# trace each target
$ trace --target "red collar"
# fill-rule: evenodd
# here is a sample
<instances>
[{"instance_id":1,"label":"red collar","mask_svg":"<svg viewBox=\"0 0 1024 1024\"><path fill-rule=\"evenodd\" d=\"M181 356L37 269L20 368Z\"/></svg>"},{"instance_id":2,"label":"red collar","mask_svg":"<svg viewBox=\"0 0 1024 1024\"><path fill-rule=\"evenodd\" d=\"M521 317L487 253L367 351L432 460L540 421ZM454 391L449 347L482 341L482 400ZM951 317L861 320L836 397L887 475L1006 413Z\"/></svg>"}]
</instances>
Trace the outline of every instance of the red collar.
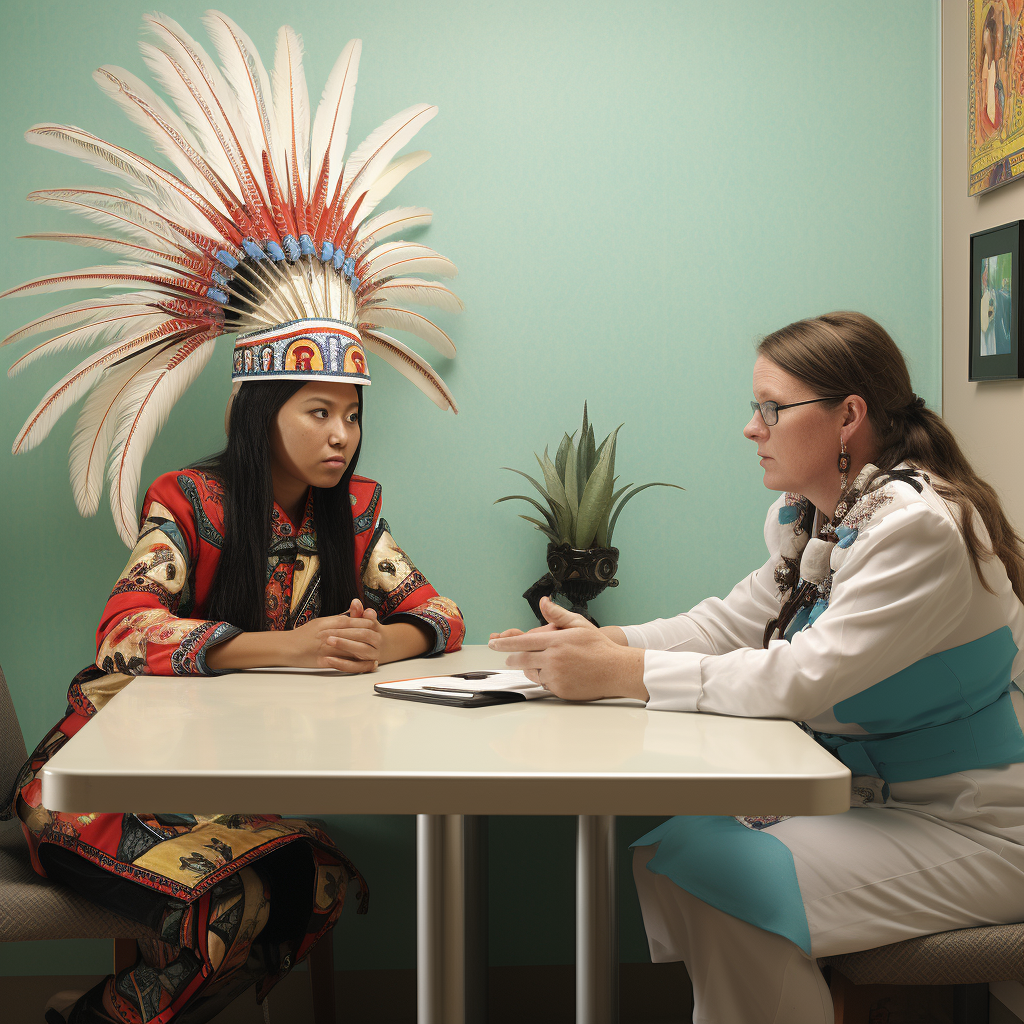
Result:
<instances>
[{"instance_id":1,"label":"red collar","mask_svg":"<svg viewBox=\"0 0 1024 1024\"><path fill-rule=\"evenodd\" d=\"M271 517L272 537L279 538L303 537L315 534L315 530L313 514L313 495L312 488L308 489L301 523L297 532L291 520L280 505L275 501L272 508Z\"/></svg>"}]
</instances>

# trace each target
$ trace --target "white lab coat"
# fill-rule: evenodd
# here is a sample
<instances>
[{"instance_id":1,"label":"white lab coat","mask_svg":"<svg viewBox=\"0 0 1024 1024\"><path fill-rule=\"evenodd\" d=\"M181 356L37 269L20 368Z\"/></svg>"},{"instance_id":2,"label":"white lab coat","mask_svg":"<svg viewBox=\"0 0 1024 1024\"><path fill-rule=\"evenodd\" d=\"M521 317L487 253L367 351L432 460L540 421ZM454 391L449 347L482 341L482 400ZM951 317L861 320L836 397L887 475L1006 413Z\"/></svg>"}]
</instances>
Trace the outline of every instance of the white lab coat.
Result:
<instances>
[{"instance_id":1,"label":"white lab coat","mask_svg":"<svg viewBox=\"0 0 1024 1024\"><path fill-rule=\"evenodd\" d=\"M987 588L974 570L953 511L929 481L918 476L916 485L896 479L863 496L846 516L847 542L831 550L831 590L811 623L762 648L765 624L779 614L782 600L774 575L782 552L792 553L794 525L778 521L794 497L781 497L770 509L764 533L770 556L764 566L739 583L724 600L710 598L683 615L624 628L629 645L645 648L644 677L652 709L792 719L839 744L886 737L910 735L918 756L939 725L962 730L979 722L974 755L953 770L927 777L929 760L891 769L874 752L879 774L856 774L857 752L849 813L834 816L739 820L782 844L791 854L807 935L757 927L764 908L737 903L730 880L699 864L649 870L646 864L670 839L637 848L634 868L653 960L686 960L695 987L695 1021L729 1024L766 1021L818 1024L832 1021L831 1007L813 959L958 927L1024 921L1024 755L1010 763L971 768L999 745L987 740L980 711L997 712L992 693L1002 687L1001 737L1020 730L1024 717L1024 697L1012 680L1024 673L1024 611L998 558L981 563ZM988 676L987 692L973 676L999 645L1002 661ZM945 748L927 751L949 767Z\"/></svg>"}]
</instances>

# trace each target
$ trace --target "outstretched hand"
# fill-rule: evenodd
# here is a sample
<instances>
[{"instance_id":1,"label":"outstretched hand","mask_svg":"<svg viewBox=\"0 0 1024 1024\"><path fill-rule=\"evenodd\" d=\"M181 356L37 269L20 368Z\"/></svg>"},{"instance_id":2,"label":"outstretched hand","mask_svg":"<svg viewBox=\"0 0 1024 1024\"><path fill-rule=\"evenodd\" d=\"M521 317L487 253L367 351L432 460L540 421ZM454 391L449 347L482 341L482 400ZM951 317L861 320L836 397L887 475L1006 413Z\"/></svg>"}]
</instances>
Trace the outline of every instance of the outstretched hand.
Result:
<instances>
[{"instance_id":1,"label":"outstretched hand","mask_svg":"<svg viewBox=\"0 0 1024 1024\"><path fill-rule=\"evenodd\" d=\"M565 700L586 701L610 697L631 697L646 701L649 696L643 682L643 650L619 645L583 616L569 611L545 596L540 602L540 609L548 624L526 632L512 629L493 635L489 643L490 649L509 653L507 668L521 670L530 679Z\"/></svg>"}]
</instances>

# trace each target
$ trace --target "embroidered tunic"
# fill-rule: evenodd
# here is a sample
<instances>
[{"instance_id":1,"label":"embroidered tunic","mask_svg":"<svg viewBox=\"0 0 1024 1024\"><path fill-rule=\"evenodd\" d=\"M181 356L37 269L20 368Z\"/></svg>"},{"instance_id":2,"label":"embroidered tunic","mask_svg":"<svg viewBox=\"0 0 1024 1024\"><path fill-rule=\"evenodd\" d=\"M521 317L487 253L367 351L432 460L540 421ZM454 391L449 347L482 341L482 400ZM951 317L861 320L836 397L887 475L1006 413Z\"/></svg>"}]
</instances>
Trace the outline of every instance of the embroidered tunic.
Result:
<instances>
[{"instance_id":1,"label":"embroidered tunic","mask_svg":"<svg viewBox=\"0 0 1024 1024\"><path fill-rule=\"evenodd\" d=\"M194 469L158 477L144 499L139 541L103 612L97 634L97 666L108 674L209 675L204 655L213 646L240 632L229 623L204 620L202 615L223 544L222 490L215 479ZM385 621L410 621L426 627L435 639L429 654L458 649L465 632L461 615L453 602L439 596L391 537L387 522L381 518L382 497L379 483L353 475L350 486L361 597ZM319 614L319 565L310 491L301 523L296 527L275 502L272 512L265 598L265 627L272 631L300 626ZM85 704L72 699L74 707L85 707L95 689L84 683ZM107 678L100 683L104 694L119 685Z\"/></svg>"},{"instance_id":2,"label":"embroidered tunic","mask_svg":"<svg viewBox=\"0 0 1024 1024\"><path fill-rule=\"evenodd\" d=\"M137 674L210 675L205 657L211 648L241 632L235 625L206 618L206 603L223 542L224 518L221 487L215 479L195 469L159 476L146 494L138 543L103 612L97 634L97 662L77 675L70 686L68 712L35 749L15 786L10 811L21 817L36 872L46 874L37 854L47 844L63 847L112 874L191 904L246 865L298 840L308 845L318 866L336 866L321 882L332 892L318 895L320 915L291 961L298 961L340 913L345 879L360 877L318 822L267 815L111 814L52 812L41 805L41 771L48 759ZM465 626L455 603L438 595L394 540L383 517L380 484L354 475L350 487L361 598L386 623L406 621L424 626L433 638L430 654L460 648ZM290 629L320 615L319 568L311 491L298 527L274 504L265 596L265 623L268 630Z\"/></svg>"},{"instance_id":3,"label":"embroidered tunic","mask_svg":"<svg viewBox=\"0 0 1024 1024\"><path fill-rule=\"evenodd\" d=\"M1014 681L1024 672L1024 610L998 557L982 561L979 578L957 525L957 512L942 499L928 475L906 466L883 476L856 500L831 539L812 538L811 509L799 495L784 495L770 509L764 530L770 558L722 599L710 598L683 615L624 628L630 646L645 647L644 676L652 709L782 718L799 721L854 772L850 812L830 817L673 818L636 842L650 862L637 878L655 959L679 959L685 928L647 880L651 871L721 911L786 938L814 957L852 951L956 927L1024 920L1024 696ZM810 598L778 637L764 642L789 595L809 582ZM983 525L974 518L983 549L990 543ZM863 485L874 467L868 467L854 486Z\"/></svg>"}]
</instances>

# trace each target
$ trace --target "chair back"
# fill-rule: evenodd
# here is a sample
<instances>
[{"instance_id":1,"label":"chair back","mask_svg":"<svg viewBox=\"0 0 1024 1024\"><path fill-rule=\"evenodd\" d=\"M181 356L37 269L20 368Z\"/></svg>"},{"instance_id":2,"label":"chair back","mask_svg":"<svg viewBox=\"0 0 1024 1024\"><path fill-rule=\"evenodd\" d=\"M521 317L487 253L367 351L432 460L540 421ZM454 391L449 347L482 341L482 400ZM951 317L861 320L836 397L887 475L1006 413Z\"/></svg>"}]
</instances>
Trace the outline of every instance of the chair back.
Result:
<instances>
[{"instance_id":1,"label":"chair back","mask_svg":"<svg viewBox=\"0 0 1024 1024\"><path fill-rule=\"evenodd\" d=\"M3 801L13 788L18 774L28 755L20 725L17 718L6 680L0 667L0 801ZM0 805L0 814L4 810Z\"/></svg>"}]
</instances>

